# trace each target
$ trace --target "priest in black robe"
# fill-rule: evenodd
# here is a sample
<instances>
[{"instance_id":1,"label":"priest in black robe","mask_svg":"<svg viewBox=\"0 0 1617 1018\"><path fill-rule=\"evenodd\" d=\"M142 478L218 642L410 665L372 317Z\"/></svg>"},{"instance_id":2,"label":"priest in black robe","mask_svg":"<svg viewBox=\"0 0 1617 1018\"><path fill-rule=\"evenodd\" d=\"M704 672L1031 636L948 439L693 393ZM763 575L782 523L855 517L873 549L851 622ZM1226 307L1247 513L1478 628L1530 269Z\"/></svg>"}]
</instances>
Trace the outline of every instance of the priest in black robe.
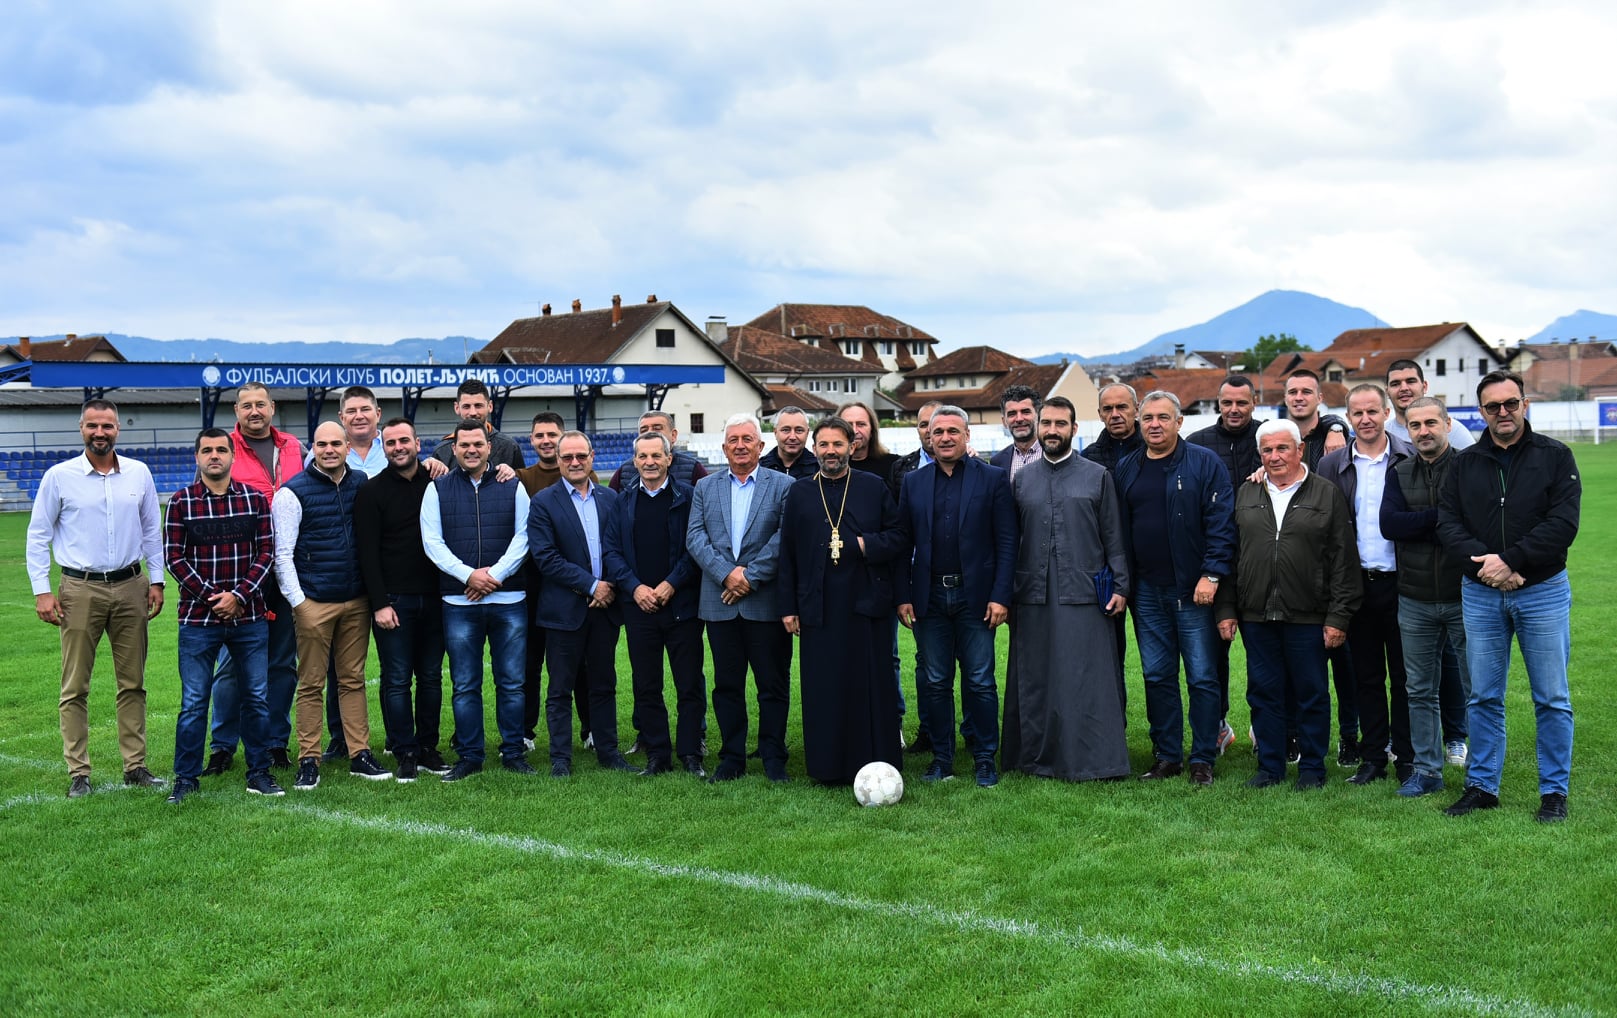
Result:
<instances>
[{"instance_id":1,"label":"priest in black robe","mask_svg":"<svg viewBox=\"0 0 1617 1018\"><path fill-rule=\"evenodd\" d=\"M879 477L849 468L853 429L838 417L821 420L814 431L814 449L821 471L794 483L783 506L778 584L781 614L787 631L801 637L799 677L805 767L810 778L823 783L847 784L864 765L878 760L901 765L900 715L890 659L890 630L895 611L893 567L907 552L892 493Z\"/></svg>"}]
</instances>

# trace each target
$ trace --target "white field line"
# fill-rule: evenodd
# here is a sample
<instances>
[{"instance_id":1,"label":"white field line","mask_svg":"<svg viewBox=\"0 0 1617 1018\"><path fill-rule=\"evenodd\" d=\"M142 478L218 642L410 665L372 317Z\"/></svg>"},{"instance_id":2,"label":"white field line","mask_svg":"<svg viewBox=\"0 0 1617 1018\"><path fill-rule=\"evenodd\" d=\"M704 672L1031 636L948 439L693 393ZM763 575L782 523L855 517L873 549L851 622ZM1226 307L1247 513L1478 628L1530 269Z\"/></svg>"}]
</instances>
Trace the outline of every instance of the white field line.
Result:
<instances>
[{"instance_id":1,"label":"white field line","mask_svg":"<svg viewBox=\"0 0 1617 1018\"><path fill-rule=\"evenodd\" d=\"M949 909L918 902L894 902L862 898L810 885L761 875L664 862L609 850L581 849L530 837L486 833L475 829L383 817L370 817L288 802L286 808L334 823L395 834L445 839L465 844L596 865L675 880L689 880L851 911L948 927L966 933L989 934L1033 941L1074 950L1145 959L1235 977L1265 980L1317 988L1336 994L1412 1004L1433 1009L1458 1009L1481 1015L1579 1015L1591 1013L1579 1009L1549 1007L1528 1001L1497 998L1458 987L1418 984L1397 979L1257 962L1224 960L1193 949L1132 941L1128 937L1064 929L1030 921L997 917L966 909Z\"/></svg>"}]
</instances>

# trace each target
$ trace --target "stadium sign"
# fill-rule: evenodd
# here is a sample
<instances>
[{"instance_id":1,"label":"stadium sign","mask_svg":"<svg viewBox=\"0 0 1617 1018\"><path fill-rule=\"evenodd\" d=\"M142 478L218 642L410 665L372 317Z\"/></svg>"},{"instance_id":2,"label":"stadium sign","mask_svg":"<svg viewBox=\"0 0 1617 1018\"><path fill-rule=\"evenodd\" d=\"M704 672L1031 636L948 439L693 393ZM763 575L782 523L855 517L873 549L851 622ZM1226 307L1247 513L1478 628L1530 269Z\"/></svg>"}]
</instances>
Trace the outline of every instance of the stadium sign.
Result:
<instances>
[{"instance_id":1,"label":"stadium sign","mask_svg":"<svg viewBox=\"0 0 1617 1018\"><path fill-rule=\"evenodd\" d=\"M175 388L235 388L252 381L270 388L416 387L420 388L453 387L474 379L493 387L635 385L721 383L726 379L723 365L580 364L530 365L393 365L180 363L36 362L31 367L31 380L34 387Z\"/></svg>"}]
</instances>

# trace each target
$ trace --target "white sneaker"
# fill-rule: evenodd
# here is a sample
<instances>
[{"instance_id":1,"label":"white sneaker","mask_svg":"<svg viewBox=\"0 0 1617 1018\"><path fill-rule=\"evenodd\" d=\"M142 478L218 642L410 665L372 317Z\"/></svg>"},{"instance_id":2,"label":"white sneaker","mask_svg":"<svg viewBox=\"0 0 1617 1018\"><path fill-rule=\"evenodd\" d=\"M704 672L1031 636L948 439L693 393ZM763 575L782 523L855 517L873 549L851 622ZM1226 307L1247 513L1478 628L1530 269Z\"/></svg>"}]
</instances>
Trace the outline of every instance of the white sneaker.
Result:
<instances>
[{"instance_id":1,"label":"white sneaker","mask_svg":"<svg viewBox=\"0 0 1617 1018\"><path fill-rule=\"evenodd\" d=\"M1467 765L1468 757L1468 747L1466 742L1462 740L1449 741L1445 746L1445 751L1447 762L1451 766L1463 767Z\"/></svg>"}]
</instances>

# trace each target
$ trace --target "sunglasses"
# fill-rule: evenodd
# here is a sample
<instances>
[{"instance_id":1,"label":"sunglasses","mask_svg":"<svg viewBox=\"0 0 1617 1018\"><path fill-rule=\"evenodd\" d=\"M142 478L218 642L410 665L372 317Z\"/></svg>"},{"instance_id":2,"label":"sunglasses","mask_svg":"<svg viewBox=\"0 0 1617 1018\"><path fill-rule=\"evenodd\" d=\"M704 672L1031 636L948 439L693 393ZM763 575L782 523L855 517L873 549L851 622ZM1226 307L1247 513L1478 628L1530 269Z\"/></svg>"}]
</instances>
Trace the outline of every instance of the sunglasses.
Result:
<instances>
[{"instance_id":1,"label":"sunglasses","mask_svg":"<svg viewBox=\"0 0 1617 1018\"><path fill-rule=\"evenodd\" d=\"M559 455L558 459L564 462L580 462L587 461L592 454L588 453L574 453L572 454L565 454Z\"/></svg>"},{"instance_id":2,"label":"sunglasses","mask_svg":"<svg viewBox=\"0 0 1617 1018\"><path fill-rule=\"evenodd\" d=\"M1482 404L1481 409L1490 416L1498 416L1502 413L1514 413L1522 407L1522 400L1518 398L1512 398L1501 402L1493 402Z\"/></svg>"}]
</instances>

